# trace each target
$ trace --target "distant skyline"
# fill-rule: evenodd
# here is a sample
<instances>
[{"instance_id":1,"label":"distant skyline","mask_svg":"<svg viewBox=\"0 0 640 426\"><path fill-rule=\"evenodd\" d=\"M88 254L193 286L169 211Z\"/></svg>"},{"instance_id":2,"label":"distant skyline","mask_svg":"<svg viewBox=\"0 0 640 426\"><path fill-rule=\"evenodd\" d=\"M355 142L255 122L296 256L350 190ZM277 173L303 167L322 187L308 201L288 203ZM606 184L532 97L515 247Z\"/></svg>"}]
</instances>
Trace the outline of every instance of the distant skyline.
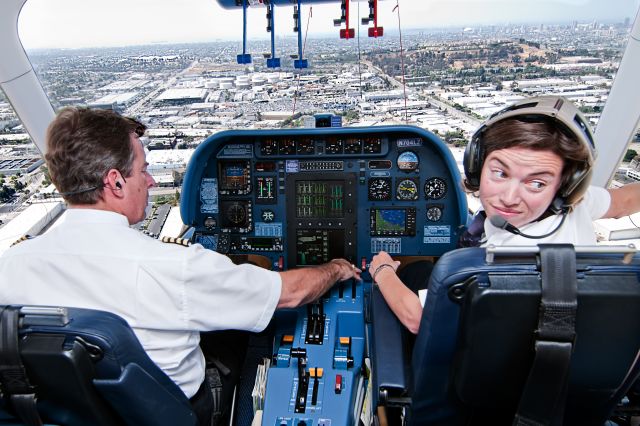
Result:
<instances>
[{"instance_id":1,"label":"distant skyline","mask_svg":"<svg viewBox=\"0 0 640 426\"><path fill-rule=\"evenodd\" d=\"M225 10L214 0L28 0L23 8L19 22L19 33L26 49L55 48L102 47L165 43L202 42L221 40L242 40L242 10ZM413 0L399 0L402 29L457 27L527 23L551 23L578 21L621 22L628 17L633 23L640 5L640 0ZM309 23L309 36L338 35L339 28L333 26L333 19L340 17L340 1L332 3L312 5L313 15ZM249 7L248 35L250 39L267 39L265 7ZM378 24L384 27L387 32L398 32L398 15L393 11L397 0L380 0ZM292 7L277 7L275 12L276 22L276 35L282 37L294 37ZM368 14L367 1L350 2L351 9L350 26L357 29L359 8L361 17ZM303 1L302 13L303 21L302 30L306 29L309 7ZM366 27L360 25L361 37L366 37Z\"/></svg>"}]
</instances>

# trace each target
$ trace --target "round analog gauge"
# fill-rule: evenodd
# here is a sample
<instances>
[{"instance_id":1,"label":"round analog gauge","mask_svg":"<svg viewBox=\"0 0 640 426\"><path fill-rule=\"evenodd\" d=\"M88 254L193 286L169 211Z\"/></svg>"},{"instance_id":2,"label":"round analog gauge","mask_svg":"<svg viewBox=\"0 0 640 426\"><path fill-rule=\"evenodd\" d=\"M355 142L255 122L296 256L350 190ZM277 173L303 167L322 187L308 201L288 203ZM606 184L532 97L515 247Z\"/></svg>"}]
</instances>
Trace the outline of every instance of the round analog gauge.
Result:
<instances>
[{"instance_id":1,"label":"round analog gauge","mask_svg":"<svg viewBox=\"0 0 640 426\"><path fill-rule=\"evenodd\" d=\"M431 199L439 199L445 196L447 189L446 184L444 180L440 178L435 177L427 180L424 187L426 198Z\"/></svg>"},{"instance_id":2,"label":"round analog gauge","mask_svg":"<svg viewBox=\"0 0 640 426\"><path fill-rule=\"evenodd\" d=\"M396 195L398 200L418 200L418 187L415 181L411 179L403 179L398 182L396 190Z\"/></svg>"},{"instance_id":3,"label":"round analog gauge","mask_svg":"<svg viewBox=\"0 0 640 426\"><path fill-rule=\"evenodd\" d=\"M436 222L440 220L442 216L442 209L438 206L432 206L427 208L426 216L429 221Z\"/></svg>"},{"instance_id":4,"label":"round analog gauge","mask_svg":"<svg viewBox=\"0 0 640 426\"><path fill-rule=\"evenodd\" d=\"M398 157L397 161L397 165L400 170L407 171L412 171L417 169L419 164L419 159L415 152L411 151L403 151Z\"/></svg>"},{"instance_id":5,"label":"round analog gauge","mask_svg":"<svg viewBox=\"0 0 640 426\"><path fill-rule=\"evenodd\" d=\"M236 224L240 224L244 223L246 216L246 212L245 207L238 203L232 203L228 208L226 213L227 217L232 223Z\"/></svg>"},{"instance_id":6,"label":"round analog gauge","mask_svg":"<svg viewBox=\"0 0 640 426\"><path fill-rule=\"evenodd\" d=\"M204 225L206 229L211 230L215 228L217 223L215 218L211 217L207 217L204 221Z\"/></svg>"},{"instance_id":7,"label":"round analog gauge","mask_svg":"<svg viewBox=\"0 0 640 426\"><path fill-rule=\"evenodd\" d=\"M371 178L368 183L368 199L371 201L386 201L391 200L391 178Z\"/></svg>"}]
</instances>

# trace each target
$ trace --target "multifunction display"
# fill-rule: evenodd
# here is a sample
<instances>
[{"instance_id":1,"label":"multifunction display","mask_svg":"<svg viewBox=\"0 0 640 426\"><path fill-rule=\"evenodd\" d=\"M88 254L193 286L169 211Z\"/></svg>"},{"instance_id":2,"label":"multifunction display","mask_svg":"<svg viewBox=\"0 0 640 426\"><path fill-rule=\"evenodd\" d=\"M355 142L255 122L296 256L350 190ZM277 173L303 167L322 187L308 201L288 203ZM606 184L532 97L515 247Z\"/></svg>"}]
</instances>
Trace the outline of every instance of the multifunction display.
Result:
<instances>
[{"instance_id":1,"label":"multifunction display","mask_svg":"<svg viewBox=\"0 0 640 426\"><path fill-rule=\"evenodd\" d=\"M371 235L378 236L412 236L416 235L416 208L372 208L370 212L370 225Z\"/></svg>"}]
</instances>

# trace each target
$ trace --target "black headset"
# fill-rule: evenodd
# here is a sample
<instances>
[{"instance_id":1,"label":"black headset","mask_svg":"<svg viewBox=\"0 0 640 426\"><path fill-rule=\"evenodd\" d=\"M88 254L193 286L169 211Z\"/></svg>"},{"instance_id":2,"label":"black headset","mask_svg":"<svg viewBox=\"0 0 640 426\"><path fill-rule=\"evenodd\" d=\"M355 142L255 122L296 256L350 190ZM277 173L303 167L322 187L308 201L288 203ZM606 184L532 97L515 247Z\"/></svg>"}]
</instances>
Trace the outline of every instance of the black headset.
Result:
<instances>
[{"instance_id":1,"label":"black headset","mask_svg":"<svg viewBox=\"0 0 640 426\"><path fill-rule=\"evenodd\" d=\"M484 135L487 130L498 122L510 118L534 119L538 117L542 119L551 119L563 126L563 128L577 140L588 148L588 158L583 168L579 168L568 182L560 188L557 195L549 209L554 214L558 214L568 210L581 199L589 185L596 154L593 134L586 120L572 102L560 96L543 96L541 97L524 99L492 115L473 135L465 150L463 163L466 179L472 186L479 187L480 183L480 178L485 157Z\"/></svg>"}]
</instances>

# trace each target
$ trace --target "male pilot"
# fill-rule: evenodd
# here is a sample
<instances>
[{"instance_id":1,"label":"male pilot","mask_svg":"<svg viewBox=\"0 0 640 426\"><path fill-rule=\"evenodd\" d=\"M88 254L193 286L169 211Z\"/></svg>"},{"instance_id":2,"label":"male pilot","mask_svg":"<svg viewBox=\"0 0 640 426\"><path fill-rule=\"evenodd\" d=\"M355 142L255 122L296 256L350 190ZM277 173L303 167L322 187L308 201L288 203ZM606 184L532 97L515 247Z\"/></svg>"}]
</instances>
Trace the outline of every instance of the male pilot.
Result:
<instances>
[{"instance_id":1,"label":"male pilot","mask_svg":"<svg viewBox=\"0 0 640 426\"><path fill-rule=\"evenodd\" d=\"M139 138L145 131L145 125L111 111L80 108L64 108L48 127L46 161L53 182L68 204L68 208L56 225L45 234L12 247L0 259L0 303L8 304L58 305L110 311L124 318L132 328L150 357L184 392L190 399L201 424L210 424L213 407L211 393L205 383L205 359L199 344L201 331L233 329L259 332L267 326L276 308L295 307L319 298L336 282L359 277L360 271L344 259L336 259L320 266L282 272L271 271L252 265L236 265L227 257L196 244L187 248L176 245L166 245L129 227L144 218L150 189L155 183L148 171L144 151Z\"/></svg>"}]
</instances>

